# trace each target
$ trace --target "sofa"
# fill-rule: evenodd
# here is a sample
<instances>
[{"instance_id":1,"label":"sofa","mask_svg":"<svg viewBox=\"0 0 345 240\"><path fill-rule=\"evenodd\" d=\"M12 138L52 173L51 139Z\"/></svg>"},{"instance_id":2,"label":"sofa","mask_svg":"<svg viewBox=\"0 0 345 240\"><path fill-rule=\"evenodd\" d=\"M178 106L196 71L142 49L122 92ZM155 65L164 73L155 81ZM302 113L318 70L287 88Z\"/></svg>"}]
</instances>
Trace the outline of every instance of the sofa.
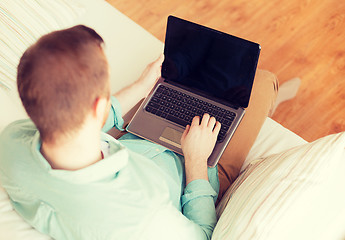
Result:
<instances>
[{"instance_id":1,"label":"sofa","mask_svg":"<svg viewBox=\"0 0 345 240\"><path fill-rule=\"evenodd\" d=\"M340 133L328 136L309 143L270 118L267 118L242 168L241 174L224 196L217 208L218 221L211 239L345 239L345 133ZM115 92L137 79L147 64L156 59L163 50L163 43L103 0L1 0L0 7L0 130L1 132L10 122L27 117L19 98L16 87L16 67L20 57L27 47L43 34L78 24L83 24L93 28L104 38L111 72L111 91ZM51 239L35 230L29 225L14 211L7 194L0 182L0 239Z\"/></svg>"}]
</instances>

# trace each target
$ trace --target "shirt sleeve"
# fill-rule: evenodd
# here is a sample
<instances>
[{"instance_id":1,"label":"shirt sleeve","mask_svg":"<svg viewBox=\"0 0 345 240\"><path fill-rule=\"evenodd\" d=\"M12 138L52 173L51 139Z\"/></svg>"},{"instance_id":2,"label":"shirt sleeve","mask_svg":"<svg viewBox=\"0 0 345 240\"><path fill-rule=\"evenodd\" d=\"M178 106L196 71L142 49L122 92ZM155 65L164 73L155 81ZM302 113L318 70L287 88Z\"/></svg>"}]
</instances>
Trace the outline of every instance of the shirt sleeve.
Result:
<instances>
[{"instance_id":1,"label":"shirt sleeve","mask_svg":"<svg viewBox=\"0 0 345 240\"><path fill-rule=\"evenodd\" d=\"M120 102L113 96L110 97L111 105L111 109L110 109L108 117L102 129L103 132L107 132L108 131L115 126L118 130L122 131L124 130L123 127L124 121L122 117L122 110L120 104Z\"/></svg>"},{"instance_id":2,"label":"shirt sleeve","mask_svg":"<svg viewBox=\"0 0 345 240\"><path fill-rule=\"evenodd\" d=\"M217 197L217 193L214 190L209 182L205 180L199 179L191 182L185 187L184 193L181 199L182 211L184 216L195 223L200 226L203 231L205 235L205 239L211 239L212 233L217 221L214 199Z\"/></svg>"}]
</instances>

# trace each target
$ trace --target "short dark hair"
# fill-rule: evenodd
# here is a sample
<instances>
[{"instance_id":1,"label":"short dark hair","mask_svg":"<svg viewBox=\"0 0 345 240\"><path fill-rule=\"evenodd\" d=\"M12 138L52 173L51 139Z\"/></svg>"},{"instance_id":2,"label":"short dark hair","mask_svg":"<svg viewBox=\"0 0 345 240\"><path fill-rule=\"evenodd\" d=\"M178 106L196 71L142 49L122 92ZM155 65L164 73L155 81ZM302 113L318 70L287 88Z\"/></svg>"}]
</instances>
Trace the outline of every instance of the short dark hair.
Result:
<instances>
[{"instance_id":1,"label":"short dark hair","mask_svg":"<svg viewBox=\"0 0 345 240\"><path fill-rule=\"evenodd\" d=\"M108 66L106 58L103 51L104 40L92 29L82 25L79 25L74 27L50 33L40 38L35 44L28 48L21 58L18 66L17 79L17 84L20 97L26 111L38 129L40 133L42 141L53 141L60 134L67 134L80 128L91 109L97 98L102 97L109 97L110 92Z\"/></svg>"}]
</instances>

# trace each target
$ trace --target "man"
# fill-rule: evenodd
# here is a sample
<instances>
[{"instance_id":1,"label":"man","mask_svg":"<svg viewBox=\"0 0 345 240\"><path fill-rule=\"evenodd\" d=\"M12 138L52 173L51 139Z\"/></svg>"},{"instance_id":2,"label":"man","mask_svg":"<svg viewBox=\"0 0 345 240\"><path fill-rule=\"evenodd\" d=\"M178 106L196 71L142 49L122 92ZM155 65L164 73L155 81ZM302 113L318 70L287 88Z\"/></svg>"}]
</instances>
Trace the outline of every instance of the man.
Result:
<instances>
[{"instance_id":1,"label":"man","mask_svg":"<svg viewBox=\"0 0 345 240\"><path fill-rule=\"evenodd\" d=\"M122 131L123 124L122 116L126 113L143 97L147 94L159 77L162 57L148 66L141 76L136 82L115 94L116 97L110 96L108 65L103 50L103 40L95 31L84 26L78 26L48 34L40 39L23 54L18 67L17 81L19 94L26 110L31 119L18 121L8 126L0 136L0 170L1 182L8 193L15 210L36 229L57 239L210 239L216 222L215 205L219 185L217 168L207 168L207 159L213 148L221 125L206 113L202 119L195 117L191 125L186 128L181 140L184 158L160 146L134 136L129 133L117 140L104 133L114 126ZM244 141L243 146L237 146L231 151L227 149L222 160L223 164L219 169L221 195L236 177L273 101L267 101L260 105L255 121L245 120L234 143ZM267 90L274 90L270 79L267 85ZM272 100L275 96L273 91L269 96L266 100ZM252 130L247 136L242 129ZM255 92L260 94L262 83Z\"/></svg>"}]
</instances>

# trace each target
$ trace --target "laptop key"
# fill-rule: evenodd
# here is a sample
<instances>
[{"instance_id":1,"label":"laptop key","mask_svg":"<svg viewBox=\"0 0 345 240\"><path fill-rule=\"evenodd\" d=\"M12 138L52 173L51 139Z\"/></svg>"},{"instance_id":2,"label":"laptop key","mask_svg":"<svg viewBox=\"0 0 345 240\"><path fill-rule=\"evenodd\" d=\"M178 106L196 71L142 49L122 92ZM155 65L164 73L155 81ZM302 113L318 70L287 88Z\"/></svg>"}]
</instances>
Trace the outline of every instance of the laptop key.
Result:
<instances>
[{"instance_id":1,"label":"laptop key","mask_svg":"<svg viewBox=\"0 0 345 240\"><path fill-rule=\"evenodd\" d=\"M158 98L156 97L152 97L152 101L158 103L160 102Z\"/></svg>"},{"instance_id":2,"label":"laptop key","mask_svg":"<svg viewBox=\"0 0 345 240\"><path fill-rule=\"evenodd\" d=\"M222 136L223 136L227 133L223 130L220 130L219 134Z\"/></svg>"},{"instance_id":3,"label":"laptop key","mask_svg":"<svg viewBox=\"0 0 345 240\"><path fill-rule=\"evenodd\" d=\"M224 118L230 121L233 121L235 117L230 115L226 115L228 116L224 116Z\"/></svg>"},{"instance_id":4,"label":"laptop key","mask_svg":"<svg viewBox=\"0 0 345 240\"><path fill-rule=\"evenodd\" d=\"M171 115L168 115L166 118L166 119L178 124L184 127L189 124L188 123L188 122L184 120L181 120L181 119Z\"/></svg>"},{"instance_id":5,"label":"laptop key","mask_svg":"<svg viewBox=\"0 0 345 240\"><path fill-rule=\"evenodd\" d=\"M154 95L154 97L158 98L159 100L162 96L162 94L161 93L157 93L157 91Z\"/></svg>"},{"instance_id":6,"label":"laptop key","mask_svg":"<svg viewBox=\"0 0 345 240\"><path fill-rule=\"evenodd\" d=\"M224 140L224 136L222 135L218 135L217 140L218 142L222 142Z\"/></svg>"},{"instance_id":7,"label":"laptop key","mask_svg":"<svg viewBox=\"0 0 345 240\"><path fill-rule=\"evenodd\" d=\"M152 112L153 108L149 106L148 106L144 109L148 112Z\"/></svg>"},{"instance_id":8,"label":"laptop key","mask_svg":"<svg viewBox=\"0 0 345 240\"><path fill-rule=\"evenodd\" d=\"M219 113L217 110L213 110L211 111L214 116L218 116L218 112Z\"/></svg>"},{"instance_id":9,"label":"laptop key","mask_svg":"<svg viewBox=\"0 0 345 240\"><path fill-rule=\"evenodd\" d=\"M161 86L158 87L156 91L156 92L160 93L163 92L165 87L161 85Z\"/></svg>"},{"instance_id":10,"label":"laptop key","mask_svg":"<svg viewBox=\"0 0 345 240\"><path fill-rule=\"evenodd\" d=\"M150 101L148 105L154 108L158 109L160 106L160 105L154 102Z\"/></svg>"},{"instance_id":11,"label":"laptop key","mask_svg":"<svg viewBox=\"0 0 345 240\"><path fill-rule=\"evenodd\" d=\"M230 121L226 119L225 118L222 122L222 124L224 124L226 126L230 126L231 125L231 121Z\"/></svg>"},{"instance_id":12,"label":"laptop key","mask_svg":"<svg viewBox=\"0 0 345 240\"><path fill-rule=\"evenodd\" d=\"M221 130L226 131L230 128L229 127L224 125L221 125Z\"/></svg>"},{"instance_id":13,"label":"laptop key","mask_svg":"<svg viewBox=\"0 0 345 240\"><path fill-rule=\"evenodd\" d=\"M175 112L174 115L174 116L179 117L180 117L181 114L179 112Z\"/></svg>"}]
</instances>

